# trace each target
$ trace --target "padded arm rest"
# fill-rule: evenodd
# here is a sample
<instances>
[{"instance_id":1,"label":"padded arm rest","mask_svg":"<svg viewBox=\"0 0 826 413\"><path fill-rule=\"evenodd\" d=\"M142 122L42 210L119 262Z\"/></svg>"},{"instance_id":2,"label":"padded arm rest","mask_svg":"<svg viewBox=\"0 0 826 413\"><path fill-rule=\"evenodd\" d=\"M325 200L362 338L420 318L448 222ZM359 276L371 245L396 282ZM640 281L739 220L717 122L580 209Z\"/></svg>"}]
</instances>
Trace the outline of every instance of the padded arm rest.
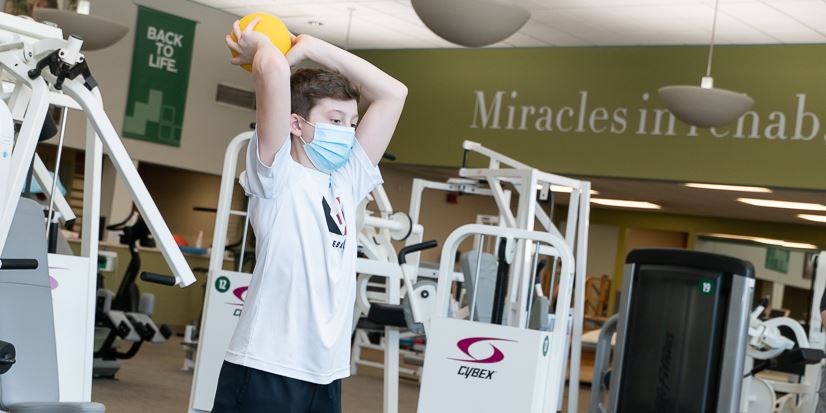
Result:
<instances>
[{"instance_id":1,"label":"padded arm rest","mask_svg":"<svg viewBox=\"0 0 826 413\"><path fill-rule=\"evenodd\" d=\"M799 348L800 357L805 364L817 364L826 357L823 350L816 349L810 348Z\"/></svg>"},{"instance_id":2,"label":"padded arm rest","mask_svg":"<svg viewBox=\"0 0 826 413\"><path fill-rule=\"evenodd\" d=\"M379 325L403 328L408 326L405 318L403 306L384 303L375 302L371 303L367 318L370 321Z\"/></svg>"}]
</instances>

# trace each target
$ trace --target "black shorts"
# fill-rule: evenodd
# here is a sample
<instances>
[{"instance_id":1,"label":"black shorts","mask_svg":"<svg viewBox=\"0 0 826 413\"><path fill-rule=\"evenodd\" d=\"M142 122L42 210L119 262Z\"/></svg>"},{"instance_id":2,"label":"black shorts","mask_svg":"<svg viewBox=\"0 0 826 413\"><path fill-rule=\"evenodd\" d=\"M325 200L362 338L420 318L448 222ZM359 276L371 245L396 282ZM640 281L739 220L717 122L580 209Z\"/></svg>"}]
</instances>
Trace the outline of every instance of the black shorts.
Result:
<instances>
[{"instance_id":1,"label":"black shorts","mask_svg":"<svg viewBox=\"0 0 826 413\"><path fill-rule=\"evenodd\" d=\"M316 384L274 374L224 361L220 373L212 413L341 413L341 381L337 380L327 385Z\"/></svg>"}]
</instances>

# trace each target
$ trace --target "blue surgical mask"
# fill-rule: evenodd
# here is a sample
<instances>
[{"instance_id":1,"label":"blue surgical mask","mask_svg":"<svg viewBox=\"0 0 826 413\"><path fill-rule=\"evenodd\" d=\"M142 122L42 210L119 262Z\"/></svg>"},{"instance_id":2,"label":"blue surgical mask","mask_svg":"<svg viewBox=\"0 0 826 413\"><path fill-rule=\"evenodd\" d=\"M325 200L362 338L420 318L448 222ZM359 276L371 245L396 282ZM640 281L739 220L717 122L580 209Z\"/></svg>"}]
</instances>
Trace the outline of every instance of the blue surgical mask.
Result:
<instances>
[{"instance_id":1,"label":"blue surgical mask","mask_svg":"<svg viewBox=\"0 0 826 413\"><path fill-rule=\"evenodd\" d=\"M348 162L355 140L355 128L340 126L324 123L311 123L305 119L301 118L305 122L313 126L315 130L313 140L308 143L301 137L298 138L302 141L304 150L313 165L320 171L326 173L331 173L344 165Z\"/></svg>"}]
</instances>

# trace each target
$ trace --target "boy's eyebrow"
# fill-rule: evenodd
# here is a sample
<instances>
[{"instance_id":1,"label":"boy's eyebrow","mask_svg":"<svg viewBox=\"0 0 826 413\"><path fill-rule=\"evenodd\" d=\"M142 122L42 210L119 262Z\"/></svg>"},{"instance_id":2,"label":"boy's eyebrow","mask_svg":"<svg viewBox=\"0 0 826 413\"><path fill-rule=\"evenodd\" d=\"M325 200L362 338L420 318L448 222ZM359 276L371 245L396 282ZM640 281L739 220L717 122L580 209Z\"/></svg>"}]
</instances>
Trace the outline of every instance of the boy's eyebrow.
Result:
<instances>
[{"instance_id":1,"label":"boy's eyebrow","mask_svg":"<svg viewBox=\"0 0 826 413\"><path fill-rule=\"evenodd\" d=\"M332 109L331 112L334 113L341 114L339 115L345 116L346 114L346 113L340 110L336 109ZM355 119L358 120L358 115L354 115Z\"/></svg>"}]
</instances>

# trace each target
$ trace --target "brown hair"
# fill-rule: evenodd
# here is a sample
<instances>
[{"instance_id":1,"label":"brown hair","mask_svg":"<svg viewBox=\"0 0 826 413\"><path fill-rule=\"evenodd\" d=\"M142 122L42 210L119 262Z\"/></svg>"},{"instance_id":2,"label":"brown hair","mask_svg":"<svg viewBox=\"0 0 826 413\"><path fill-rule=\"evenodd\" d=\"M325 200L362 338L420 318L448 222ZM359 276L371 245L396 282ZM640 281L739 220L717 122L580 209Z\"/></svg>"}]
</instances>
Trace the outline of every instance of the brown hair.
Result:
<instances>
[{"instance_id":1,"label":"brown hair","mask_svg":"<svg viewBox=\"0 0 826 413\"><path fill-rule=\"evenodd\" d=\"M291 111L305 118L309 118L309 113L319 100L326 98L345 101L350 100L358 100L360 96L358 90L351 84L349 80L339 73L322 69L301 68L291 75Z\"/></svg>"}]
</instances>

